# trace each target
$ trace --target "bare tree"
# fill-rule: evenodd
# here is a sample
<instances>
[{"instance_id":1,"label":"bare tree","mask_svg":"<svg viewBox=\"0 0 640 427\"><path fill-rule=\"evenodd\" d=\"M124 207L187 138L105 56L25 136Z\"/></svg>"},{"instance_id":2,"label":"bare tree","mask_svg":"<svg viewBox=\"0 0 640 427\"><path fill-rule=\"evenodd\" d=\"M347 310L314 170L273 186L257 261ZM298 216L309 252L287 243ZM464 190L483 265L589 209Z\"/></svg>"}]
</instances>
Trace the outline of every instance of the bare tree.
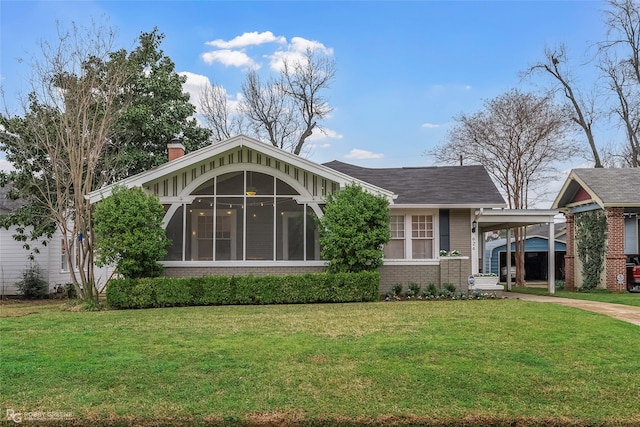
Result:
<instances>
[{"instance_id":1,"label":"bare tree","mask_svg":"<svg viewBox=\"0 0 640 427\"><path fill-rule=\"evenodd\" d=\"M317 126L317 121L326 118L332 110L327 101L321 94L322 90L329 87L335 75L335 63L327 57L317 57L312 50L307 49L304 59L299 62L290 63L285 61L281 82L282 90L294 101L294 105L301 120L301 132L293 150L293 154L300 154L306 139L312 135L313 131Z\"/></svg>"},{"instance_id":2,"label":"bare tree","mask_svg":"<svg viewBox=\"0 0 640 427\"><path fill-rule=\"evenodd\" d=\"M581 95L575 87L576 84L567 67L567 57L565 45L560 45L557 49L545 48L544 55L546 59L532 66L522 74L528 76L536 72L542 71L553 77L556 83L558 84L556 90L561 90L567 101L568 108L565 110L570 112L570 118L584 133L590 148L595 167L599 168L603 167L598 148L596 145L593 133L593 126L599 112L595 108L595 100L593 96L587 99Z\"/></svg>"},{"instance_id":3,"label":"bare tree","mask_svg":"<svg viewBox=\"0 0 640 427\"><path fill-rule=\"evenodd\" d=\"M102 175L97 167L104 151L114 134L122 103L120 99L125 82L130 78L126 67L117 67L118 62L108 60L115 34L109 29L95 24L88 28L80 28L74 25L67 32L59 29L58 38L54 43L42 42L42 58L34 63L31 94L24 106L24 117L6 121L5 131L1 137L2 146L16 168L11 177L24 196L28 196L51 218L63 236L68 265L77 265L77 271L70 267L71 279L78 294L86 299L97 299L93 266L93 236L90 205L84 196L101 185Z\"/></svg>"},{"instance_id":4,"label":"bare tree","mask_svg":"<svg viewBox=\"0 0 640 427\"><path fill-rule=\"evenodd\" d=\"M231 137L237 134L245 133L246 127L242 113L231 106L224 88L218 85L208 85L204 87L199 100L205 121L213 132L213 136L215 140L220 141Z\"/></svg>"},{"instance_id":5,"label":"bare tree","mask_svg":"<svg viewBox=\"0 0 640 427\"><path fill-rule=\"evenodd\" d=\"M607 27L607 40L600 44L600 50L609 51L613 48L620 47L624 50L628 50L628 55L627 60L633 72L636 81L640 84L640 6L635 0L611 0L607 2L611 8L610 10L605 10L605 23Z\"/></svg>"},{"instance_id":6,"label":"bare tree","mask_svg":"<svg viewBox=\"0 0 640 427\"><path fill-rule=\"evenodd\" d=\"M323 131L319 122L328 117L332 110L323 92L329 88L335 77L335 63L332 59L308 48L302 58L296 61L289 60L284 61L282 70L279 76L264 83L255 71L249 71L242 85L243 98L240 102L239 112L243 117L239 123L248 123L252 136L269 141L272 145L299 155L304 151L305 144L314 131ZM237 126L238 122L230 122L229 118L233 116L223 90L209 90L204 93L201 102L207 122L212 128L215 136L218 140L224 139L240 129L246 131L247 127Z\"/></svg>"},{"instance_id":7,"label":"bare tree","mask_svg":"<svg viewBox=\"0 0 640 427\"><path fill-rule=\"evenodd\" d=\"M529 193L536 184L542 184L547 174L553 171L553 163L566 158L576 152L573 143L565 138L571 126L560 106L555 105L550 97L544 97L523 93L514 89L485 103L484 110L471 115L461 114L455 118L457 123L448 134L448 142L428 152L439 161L454 164L459 162L461 158L473 163L482 164L502 189L506 196L509 208L516 209L525 209L529 207ZM524 248L524 230L515 229L516 251L517 283L523 284Z\"/></svg>"},{"instance_id":8,"label":"bare tree","mask_svg":"<svg viewBox=\"0 0 640 427\"><path fill-rule=\"evenodd\" d=\"M240 108L250 122L254 133L260 139L267 139L273 146L293 152L291 139L295 138L299 125L296 119L293 101L281 90L281 86L275 81L270 81L264 86L255 71L250 71L242 85L243 101Z\"/></svg>"},{"instance_id":9,"label":"bare tree","mask_svg":"<svg viewBox=\"0 0 640 427\"><path fill-rule=\"evenodd\" d=\"M609 4L611 8L605 11L607 31L607 40L599 44L600 68L609 83L609 87L616 101L611 110L619 119L627 137L627 144L622 154L626 164L632 167L640 167L640 142L638 134L640 130L640 4L631 0L610 0ZM616 59L622 54L623 60Z\"/></svg>"},{"instance_id":10,"label":"bare tree","mask_svg":"<svg viewBox=\"0 0 640 427\"><path fill-rule=\"evenodd\" d=\"M608 79L610 89L617 102L612 108L611 112L618 117L627 137L627 144L621 153L614 154L614 156L623 158L622 165L629 167L640 167L640 142L639 138L640 126L640 95L638 83L632 78L633 74L628 73L629 69L627 61L617 62L608 58L604 58L601 62L600 68Z\"/></svg>"}]
</instances>

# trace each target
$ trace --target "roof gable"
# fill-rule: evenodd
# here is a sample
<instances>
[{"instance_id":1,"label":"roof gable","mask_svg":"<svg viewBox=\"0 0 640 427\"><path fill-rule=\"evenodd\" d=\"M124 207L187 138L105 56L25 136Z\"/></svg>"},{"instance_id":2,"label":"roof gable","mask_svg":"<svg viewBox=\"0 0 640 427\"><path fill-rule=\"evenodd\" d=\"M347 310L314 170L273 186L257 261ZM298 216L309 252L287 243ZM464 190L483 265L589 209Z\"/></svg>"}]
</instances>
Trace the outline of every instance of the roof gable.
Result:
<instances>
[{"instance_id":1,"label":"roof gable","mask_svg":"<svg viewBox=\"0 0 640 427\"><path fill-rule=\"evenodd\" d=\"M553 209L560 209L593 203L598 204L601 208L610 207L640 207L640 168L626 168L622 169L608 168L593 168L591 169L576 169L572 170L553 204Z\"/></svg>"},{"instance_id":2,"label":"roof gable","mask_svg":"<svg viewBox=\"0 0 640 427\"><path fill-rule=\"evenodd\" d=\"M204 175L211 175L214 168L219 170L260 168L300 182L314 196L321 196L323 191L332 192L331 188L340 188L354 181L368 191L382 195L392 200L394 196L393 192L306 159L252 138L240 134L224 141L214 143L199 150L190 153L152 169L89 193L86 197L92 204L110 195L116 185L128 187L141 187L162 197L176 196L191 183L199 179Z\"/></svg>"},{"instance_id":3,"label":"roof gable","mask_svg":"<svg viewBox=\"0 0 640 427\"><path fill-rule=\"evenodd\" d=\"M336 161L331 161L325 165L366 182L391 190L398 195L394 203L398 205L440 205L486 207L500 208L505 206L504 200L484 167L480 165L461 166L416 167L394 168L365 168Z\"/></svg>"}]
</instances>

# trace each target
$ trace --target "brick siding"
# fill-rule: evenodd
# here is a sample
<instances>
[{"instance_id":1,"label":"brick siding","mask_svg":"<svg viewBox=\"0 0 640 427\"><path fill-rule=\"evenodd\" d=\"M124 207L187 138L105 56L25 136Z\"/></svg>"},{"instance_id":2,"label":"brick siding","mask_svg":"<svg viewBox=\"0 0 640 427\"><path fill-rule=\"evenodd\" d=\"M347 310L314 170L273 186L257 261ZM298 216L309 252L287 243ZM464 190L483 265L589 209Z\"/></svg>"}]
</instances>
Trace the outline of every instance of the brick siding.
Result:
<instances>
[{"instance_id":1,"label":"brick siding","mask_svg":"<svg viewBox=\"0 0 640 427\"><path fill-rule=\"evenodd\" d=\"M384 265L378 269L381 277L380 294L384 296L394 285L401 284L406 292L410 283L417 283L424 289L432 282L439 288L446 283L453 283L459 291L464 292L468 291L468 277L470 270L470 259L451 258L442 260L442 265L415 265L411 266L403 265ZM319 273L324 271L324 267L312 267L308 266L294 267L287 267L270 266L266 267L165 267L163 274L168 277L198 277L211 275L239 276L252 274L256 276Z\"/></svg>"},{"instance_id":2,"label":"brick siding","mask_svg":"<svg viewBox=\"0 0 640 427\"><path fill-rule=\"evenodd\" d=\"M565 259L565 289L572 291L576 290L575 276L576 278L575 263L575 219L573 214L565 214L566 222L566 251L564 259Z\"/></svg>"},{"instance_id":3,"label":"brick siding","mask_svg":"<svg viewBox=\"0 0 640 427\"><path fill-rule=\"evenodd\" d=\"M626 257L624 253L624 234L625 230L624 221L624 209L619 207L607 208L605 211L607 219L607 250L605 262L605 283L608 290L615 292L620 292L626 289L625 285L626 281ZM620 285L616 278L620 274L624 275L624 279Z\"/></svg>"}]
</instances>

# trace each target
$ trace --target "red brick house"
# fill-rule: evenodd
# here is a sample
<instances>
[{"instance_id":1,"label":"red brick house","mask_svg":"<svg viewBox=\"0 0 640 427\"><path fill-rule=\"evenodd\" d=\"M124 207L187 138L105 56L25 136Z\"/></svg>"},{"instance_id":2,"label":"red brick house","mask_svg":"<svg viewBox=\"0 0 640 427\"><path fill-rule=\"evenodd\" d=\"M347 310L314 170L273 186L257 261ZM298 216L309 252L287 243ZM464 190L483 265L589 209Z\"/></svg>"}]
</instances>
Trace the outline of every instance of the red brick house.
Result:
<instances>
[{"instance_id":1,"label":"red brick house","mask_svg":"<svg viewBox=\"0 0 640 427\"><path fill-rule=\"evenodd\" d=\"M640 253L640 168L612 169L595 168L593 169L576 169L572 170L553 204L553 209L559 209L566 217L567 232L566 236L567 248L565 259L565 278L566 288L570 290L580 289L583 283L583 274L582 263L577 252L577 242L576 224L582 213L596 210L604 212L606 219L606 231L604 237L606 241L606 250L602 275L598 287L616 291L624 291L626 284L626 261L628 255Z\"/></svg>"}]
</instances>

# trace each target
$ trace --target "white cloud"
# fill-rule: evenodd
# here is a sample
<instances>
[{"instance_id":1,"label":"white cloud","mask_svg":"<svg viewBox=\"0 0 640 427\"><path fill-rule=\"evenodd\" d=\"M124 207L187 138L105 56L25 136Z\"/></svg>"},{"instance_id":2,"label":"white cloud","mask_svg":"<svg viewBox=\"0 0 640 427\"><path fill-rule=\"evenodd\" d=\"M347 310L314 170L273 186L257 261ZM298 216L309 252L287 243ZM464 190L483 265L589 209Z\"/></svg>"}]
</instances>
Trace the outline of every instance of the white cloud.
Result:
<instances>
[{"instance_id":1,"label":"white cloud","mask_svg":"<svg viewBox=\"0 0 640 427\"><path fill-rule=\"evenodd\" d=\"M15 170L15 169L11 163L5 159L0 159L0 171L9 172Z\"/></svg>"},{"instance_id":2,"label":"white cloud","mask_svg":"<svg viewBox=\"0 0 640 427\"><path fill-rule=\"evenodd\" d=\"M203 113L200 100L205 88L210 88L212 85L208 77L206 76L189 72L180 72L179 74L188 78L183 86L185 92L189 93L191 103L196 106L198 115ZM240 101L242 98L242 93L237 93L233 96L228 94L225 88L221 86L218 87L225 93L227 104L232 113L238 111Z\"/></svg>"},{"instance_id":3,"label":"white cloud","mask_svg":"<svg viewBox=\"0 0 640 427\"><path fill-rule=\"evenodd\" d=\"M183 85L183 90L189 94L191 103L197 106L199 102L200 95L206 86L211 86L211 84L208 77L202 75L189 72L179 72L178 74L182 76L186 76L187 78L186 82Z\"/></svg>"},{"instance_id":4,"label":"white cloud","mask_svg":"<svg viewBox=\"0 0 640 427\"><path fill-rule=\"evenodd\" d=\"M343 157L350 159L356 159L360 160L367 159L380 159L384 157L384 154L379 154L373 153L369 151L357 149L352 149L349 154L348 154Z\"/></svg>"},{"instance_id":5,"label":"white cloud","mask_svg":"<svg viewBox=\"0 0 640 427\"><path fill-rule=\"evenodd\" d=\"M281 71L285 61L290 64L299 62L303 60L307 49L329 56L333 55L333 48L328 48L323 44L319 42L306 39L299 37L293 37L286 50L278 50L273 55L267 56L270 60L270 68L275 71Z\"/></svg>"},{"instance_id":6,"label":"white cloud","mask_svg":"<svg viewBox=\"0 0 640 427\"><path fill-rule=\"evenodd\" d=\"M331 146L331 144L327 143L321 144L317 144L311 143L307 145L307 147L309 150L318 149L318 148L323 149L330 148Z\"/></svg>"},{"instance_id":7,"label":"white cloud","mask_svg":"<svg viewBox=\"0 0 640 427\"><path fill-rule=\"evenodd\" d=\"M422 128L431 129L435 128L439 128L441 126L437 124L427 123L425 123L421 125Z\"/></svg>"},{"instance_id":8,"label":"white cloud","mask_svg":"<svg viewBox=\"0 0 640 427\"><path fill-rule=\"evenodd\" d=\"M241 67L258 69L259 65L243 51L224 49L222 50L212 51L202 54L202 58L206 63L210 65L216 62L219 62L227 67L232 66L241 68Z\"/></svg>"},{"instance_id":9,"label":"white cloud","mask_svg":"<svg viewBox=\"0 0 640 427\"><path fill-rule=\"evenodd\" d=\"M329 56L333 55L333 48L328 48L323 44L317 41L310 40L300 37L293 37L289 46L289 50L300 52L304 52L308 49L322 53Z\"/></svg>"},{"instance_id":10,"label":"white cloud","mask_svg":"<svg viewBox=\"0 0 640 427\"><path fill-rule=\"evenodd\" d=\"M324 128L320 131L316 129L308 139L310 141L321 141L327 139L342 139L343 135L338 133L333 130Z\"/></svg>"},{"instance_id":11,"label":"white cloud","mask_svg":"<svg viewBox=\"0 0 640 427\"><path fill-rule=\"evenodd\" d=\"M286 38L281 36L276 36L270 31L266 31L261 33L255 32L247 32L228 41L218 39L204 43L207 45L213 46L222 49L230 49L241 48L249 46L275 42L282 44L286 44Z\"/></svg>"}]
</instances>

